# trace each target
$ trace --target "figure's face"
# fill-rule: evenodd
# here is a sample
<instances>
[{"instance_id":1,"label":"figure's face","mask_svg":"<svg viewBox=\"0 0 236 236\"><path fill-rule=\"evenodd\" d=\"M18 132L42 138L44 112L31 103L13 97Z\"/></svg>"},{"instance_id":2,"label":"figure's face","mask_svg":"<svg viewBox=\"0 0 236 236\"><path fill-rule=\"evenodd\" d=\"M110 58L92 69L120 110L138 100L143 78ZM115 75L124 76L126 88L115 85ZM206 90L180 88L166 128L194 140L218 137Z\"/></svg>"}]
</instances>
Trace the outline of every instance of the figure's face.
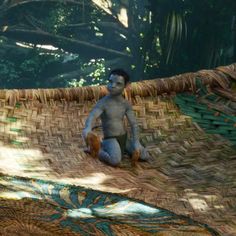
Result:
<instances>
[{"instance_id":1,"label":"figure's face","mask_svg":"<svg viewBox=\"0 0 236 236\"><path fill-rule=\"evenodd\" d=\"M123 91L125 87L125 82L123 76L115 75L112 74L109 78L107 88L111 95L118 95L122 94Z\"/></svg>"}]
</instances>

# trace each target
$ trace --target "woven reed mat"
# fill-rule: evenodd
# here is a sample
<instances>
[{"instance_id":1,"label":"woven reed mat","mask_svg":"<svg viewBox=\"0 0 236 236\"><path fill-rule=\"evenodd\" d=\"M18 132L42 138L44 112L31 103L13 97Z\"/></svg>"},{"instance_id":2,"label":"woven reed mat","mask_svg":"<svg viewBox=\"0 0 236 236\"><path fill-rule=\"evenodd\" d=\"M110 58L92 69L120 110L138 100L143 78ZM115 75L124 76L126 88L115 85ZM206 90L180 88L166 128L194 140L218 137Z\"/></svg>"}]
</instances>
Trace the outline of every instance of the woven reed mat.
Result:
<instances>
[{"instance_id":1,"label":"woven reed mat","mask_svg":"<svg viewBox=\"0 0 236 236\"><path fill-rule=\"evenodd\" d=\"M81 132L89 112L94 104L94 102L85 101L81 104L74 101L68 102L50 101L50 104L42 104L36 101L18 104L14 107L5 105L3 100L0 109L0 119L1 123L0 130L0 170L3 175L19 176L81 186L105 192L119 193L123 196L144 201L149 204L166 209L179 215L184 215L207 225L217 231L222 235L236 235L236 211L235 207L236 201L236 150L232 148L232 143L218 135L206 134L199 126L192 122L190 117L182 115L176 106L169 98L161 97L148 97L144 99L137 96L133 101L133 105L141 131L140 135L142 144L146 146L151 157L149 162L140 162L136 167L132 166L128 158L124 158L120 167L116 168L110 167L83 152L84 144L81 137ZM42 200L32 201L24 197L18 206L16 201L6 200L7 193L2 195L1 206L9 206L9 214L13 214L11 206L15 204L16 210L23 205L30 208L25 212L33 218L30 224L27 217L23 219L32 227L37 227L42 223L36 223L32 226L34 211L38 212L45 208L54 212L49 203ZM138 229L129 224L124 227L127 231L123 232L123 226L116 225L114 231L118 235L133 235L126 232L131 232L135 235L139 235ZM187 232L171 232L167 229L157 235L191 235ZM58 225L53 225L52 229L53 235L58 230ZM208 236L209 232L193 232L193 235L204 234ZM50 222L44 221L42 229L46 229ZM101 135L99 128L96 132ZM47 235L42 231L40 235ZM63 235L70 235L68 232Z\"/></svg>"}]
</instances>

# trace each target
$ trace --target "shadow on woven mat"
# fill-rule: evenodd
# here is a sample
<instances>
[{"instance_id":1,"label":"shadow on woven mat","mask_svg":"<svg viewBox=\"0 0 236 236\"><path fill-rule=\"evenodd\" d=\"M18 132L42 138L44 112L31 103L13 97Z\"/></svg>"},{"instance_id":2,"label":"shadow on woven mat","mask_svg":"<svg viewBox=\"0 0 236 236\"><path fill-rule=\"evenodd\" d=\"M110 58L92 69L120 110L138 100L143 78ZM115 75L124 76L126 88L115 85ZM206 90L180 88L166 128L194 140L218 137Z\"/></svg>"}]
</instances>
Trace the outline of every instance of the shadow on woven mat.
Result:
<instances>
[{"instance_id":1,"label":"shadow on woven mat","mask_svg":"<svg viewBox=\"0 0 236 236\"><path fill-rule=\"evenodd\" d=\"M86 188L33 179L7 176L2 176L0 179L0 235L45 235L128 235L208 235L220 235L205 225L192 220L186 217L178 215L164 209L158 208L140 201L135 200L115 194L107 193Z\"/></svg>"}]
</instances>

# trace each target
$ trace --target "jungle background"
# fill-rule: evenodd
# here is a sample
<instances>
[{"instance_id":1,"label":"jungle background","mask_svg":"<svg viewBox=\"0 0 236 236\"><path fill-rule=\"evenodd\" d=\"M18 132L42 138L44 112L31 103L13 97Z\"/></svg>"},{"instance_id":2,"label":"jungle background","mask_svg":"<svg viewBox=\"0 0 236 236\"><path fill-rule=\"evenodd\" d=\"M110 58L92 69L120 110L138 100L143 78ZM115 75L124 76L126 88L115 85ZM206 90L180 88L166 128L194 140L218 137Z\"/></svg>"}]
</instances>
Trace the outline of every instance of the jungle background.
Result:
<instances>
[{"instance_id":1,"label":"jungle background","mask_svg":"<svg viewBox=\"0 0 236 236\"><path fill-rule=\"evenodd\" d=\"M0 89L73 87L78 86L105 84L110 69L117 68L123 68L129 72L133 81L166 77L182 73L215 67L219 65L225 65L236 61L236 4L234 0L90 0L0 0Z\"/></svg>"}]
</instances>

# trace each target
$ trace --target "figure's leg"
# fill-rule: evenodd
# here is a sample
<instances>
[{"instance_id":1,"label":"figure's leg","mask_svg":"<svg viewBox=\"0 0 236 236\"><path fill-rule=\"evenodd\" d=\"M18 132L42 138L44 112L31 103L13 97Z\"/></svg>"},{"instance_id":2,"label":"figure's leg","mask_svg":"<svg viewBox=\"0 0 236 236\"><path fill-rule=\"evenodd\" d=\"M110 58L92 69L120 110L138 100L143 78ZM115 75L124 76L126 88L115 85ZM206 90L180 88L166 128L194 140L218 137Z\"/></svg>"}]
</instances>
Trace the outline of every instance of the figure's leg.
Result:
<instances>
[{"instance_id":1,"label":"figure's leg","mask_svg":"<svg viewBox=\"0 0 236 236\"><path fill-rule=\"evenodd\" d=\"M100 148L99 154L99 158L102 162L103 161L112 166L117 166L120 162L122 157L121 154L121 150L119 144L115 138L111 138L103 140L101 150Z\"/></svg>"},{"instance_id":2,"label":"figure's leg","mask_svg":"<svg viewBox=\"0 0 236 236\"><path fill-rule=\"evenodd\" d=\"M127 138L125 148L125 152L130 156L132 156L133 151L134 151L132 147L130 138Z\"/></svg>"},{"instance_id":3,"label":"figure's leg","mask_svg":"<svg viewBox=\"0 0 236 236\"><path fill-rule=\"evenodd\" d=\"M149 156L146 148L143 147L141 150L141 154L140 159L142 161L147 161L149 158Z\"/></svg>"}]
</instances>

